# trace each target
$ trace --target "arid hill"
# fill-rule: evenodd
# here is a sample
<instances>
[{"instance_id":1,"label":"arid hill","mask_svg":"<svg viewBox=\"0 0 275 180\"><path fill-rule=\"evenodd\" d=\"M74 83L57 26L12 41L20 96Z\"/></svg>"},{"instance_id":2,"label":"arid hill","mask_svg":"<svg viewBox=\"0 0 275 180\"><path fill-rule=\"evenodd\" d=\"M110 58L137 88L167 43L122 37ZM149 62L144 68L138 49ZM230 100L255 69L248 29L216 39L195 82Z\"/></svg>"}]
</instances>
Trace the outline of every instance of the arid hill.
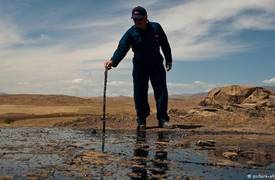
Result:
<instances>
[{"instance_id":1,"label":"arid hill","mask_svg":"<svg viewBox=\"0 0 275 180\"><path fill-rule=\"evenodd\" d=\"M168 113L171 118L171 122L177 126L199 125L206 129L228 128L229 127L237 129L243 128L251 130L269 130L273 131L275 128L275 122L274 93L261 87L251 87L239 85L232 85L213 89L206 94L200 94L188 96L171 96L169 99ZM25 126L71 126L81 128L101 128L102 102L102 97L95 97L85 98L61 95L41 95L19 94L17 95L10 95L0 96L0 125L12 127ZM108 128L113 129L135 129L136 125L134 102L133 98L124 96L116 97L107 97L107 110ZM151 109L151 114L148 118L148 126L154 127L157 123L155 102L154 97L149 96L149 102Z\"/></svg>"},{"instance_id":2,"label":"arid hill","mask_svg":"<svg viewBox=\"0 0 275 180\"><path fill-rule=\"evenodd\" d=\"M235 85L230 85L232 86L228 86L215 88L213 90L209 91L208 95L200 103L200 105L207 106L213 106L223 108L225 108L229 106L248 107L266 107L271 108L275 107L275 93L262 87L245 86Z\"/></svg>"},{"instance_id":3,"label":"arid hill","mask_svg":"<svg viewBox=\"0 0 275 180\"><path fill-rule=\"evenodd\" d=\"M41 106L46 105L85 105L92 104L93 102L93 100L79 97L63 95L54 95L26 94L7 94L9 95L4 95L0 96L0 104L22 105L37 105Z\"/></svg>"}]
</instances>

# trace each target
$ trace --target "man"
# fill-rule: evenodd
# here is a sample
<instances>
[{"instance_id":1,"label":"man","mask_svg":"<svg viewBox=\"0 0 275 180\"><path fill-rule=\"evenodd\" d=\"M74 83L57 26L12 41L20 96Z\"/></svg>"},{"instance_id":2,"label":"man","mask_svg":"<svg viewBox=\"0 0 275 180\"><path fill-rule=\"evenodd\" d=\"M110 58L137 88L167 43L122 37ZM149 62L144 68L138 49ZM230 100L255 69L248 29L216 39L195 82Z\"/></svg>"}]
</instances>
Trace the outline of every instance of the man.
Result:
<instances>
[{"instance_id":1,"label":"man","mask_svg":"<svg viewBox=\"0 0 275 180\"><path fill-rule=\"evenodd\" d=\"M148 81L150 79L154 92L154 96L156 101L157 111L157 118L159 122L159 127L164 128L171 128L171 124L169 122L169 117L167 113L168 99L168 94L166 80L166 72L163 63L164 59L160 52L160 46L165 57L165 65L168 72L172 66L172 60L171 49L165 33L159 23L149 21L147 18L147 11L142 7L138 6L132 9L132 17L134 24L122 37L119 42L118 46L110 60L105 63L105 68L109 70L113 67L117 67L120 62L126 55L131 46L134 53L133 62L133 72L132 72L134 88L134 98L137 117L138 128L145 129L146 127L146 119L150 112L150 108L148 102Z\"/></svg>"}]
</instances>

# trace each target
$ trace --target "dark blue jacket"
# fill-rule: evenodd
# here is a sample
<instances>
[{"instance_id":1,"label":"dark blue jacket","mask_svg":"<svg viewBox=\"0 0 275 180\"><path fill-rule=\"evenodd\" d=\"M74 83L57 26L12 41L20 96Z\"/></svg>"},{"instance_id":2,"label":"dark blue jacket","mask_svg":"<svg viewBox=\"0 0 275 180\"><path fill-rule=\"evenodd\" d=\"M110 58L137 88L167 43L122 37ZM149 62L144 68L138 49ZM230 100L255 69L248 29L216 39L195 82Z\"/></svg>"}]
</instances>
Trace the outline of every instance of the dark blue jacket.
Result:
<instances>
[{"instance_id":1,"label":"dark blue jacket","mask_svg":"<svg viewBox=\"0 0 275 180\"><path fill-rule=\"evenodd\" d=\"M171 49L167 37L160 24L156 22L150 22L149 20L146 30L142 30L138 28L134 25L130 28L125 33L120 40L118 46L113 55L111 59L113 62L113 67L116 67L120 62L126 55L131 46L133 53L134 51L133 64L135 65L148 66L152 66L163 63L163 57L160 52L160 46L165 58L166 62L172 62Z\"/></svg>"}]
</instances>

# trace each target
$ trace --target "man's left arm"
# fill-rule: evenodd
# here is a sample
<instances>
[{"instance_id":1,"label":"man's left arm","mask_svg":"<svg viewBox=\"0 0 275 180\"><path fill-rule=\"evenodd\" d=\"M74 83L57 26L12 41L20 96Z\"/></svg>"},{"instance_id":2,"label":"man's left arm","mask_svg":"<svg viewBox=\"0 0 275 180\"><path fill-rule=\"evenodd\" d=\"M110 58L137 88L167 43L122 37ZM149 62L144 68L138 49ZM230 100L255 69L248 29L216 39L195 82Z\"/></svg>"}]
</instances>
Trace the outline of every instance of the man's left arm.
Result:
<instances>
[{"instance_id":1,"label":"man's left arm","mask_svg":"<svg viewBox=\"0 0 275 180\"><path fill-rule=\"evenodd\" d=\"M172 59L171 48L166 35L163 29L159 23L160 33L160 45L165 58L165 60L167 71L169 71L171 69L172 65Z\"/></svg>"}]
</instances>

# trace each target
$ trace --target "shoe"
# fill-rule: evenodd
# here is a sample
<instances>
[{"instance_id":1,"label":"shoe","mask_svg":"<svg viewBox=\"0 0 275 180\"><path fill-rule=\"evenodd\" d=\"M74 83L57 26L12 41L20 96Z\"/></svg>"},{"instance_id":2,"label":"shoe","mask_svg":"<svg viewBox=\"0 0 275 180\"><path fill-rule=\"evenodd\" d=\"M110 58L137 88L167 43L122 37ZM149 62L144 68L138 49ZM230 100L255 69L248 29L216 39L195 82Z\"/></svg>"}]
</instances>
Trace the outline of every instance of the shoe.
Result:
<instances>
[{"instance_id":1,"label":"shoe","mask_svg":"<svg viewBox=\"0 0 275 180\"><path fill-rule=\"evenodd\" d=\"M146 128L146 118L137 118L136 120L138 125L137 126L137 130L145 130Z\"/></svg>"},{"instance_id":2,"label":"shoe","mask_svg":"<svg viewBox=\"0 0 275 180\"><path fill-rule=\"evenodd\" d=\"M145 131L146 129L146 124L138 124L137 129L139 131Z\"/></svg>"},{"instance_id":3,"label":"shoe","mask_svg":"<svg viewBox=\"0 0 275 180\"><path fill-rule=\"evenodd\" d=\"M173 125L168 122L170 121L164 121L160 123L159 122L159 127L162 128L170 129L173 128Z\"/></svg>"}]
</instances>

